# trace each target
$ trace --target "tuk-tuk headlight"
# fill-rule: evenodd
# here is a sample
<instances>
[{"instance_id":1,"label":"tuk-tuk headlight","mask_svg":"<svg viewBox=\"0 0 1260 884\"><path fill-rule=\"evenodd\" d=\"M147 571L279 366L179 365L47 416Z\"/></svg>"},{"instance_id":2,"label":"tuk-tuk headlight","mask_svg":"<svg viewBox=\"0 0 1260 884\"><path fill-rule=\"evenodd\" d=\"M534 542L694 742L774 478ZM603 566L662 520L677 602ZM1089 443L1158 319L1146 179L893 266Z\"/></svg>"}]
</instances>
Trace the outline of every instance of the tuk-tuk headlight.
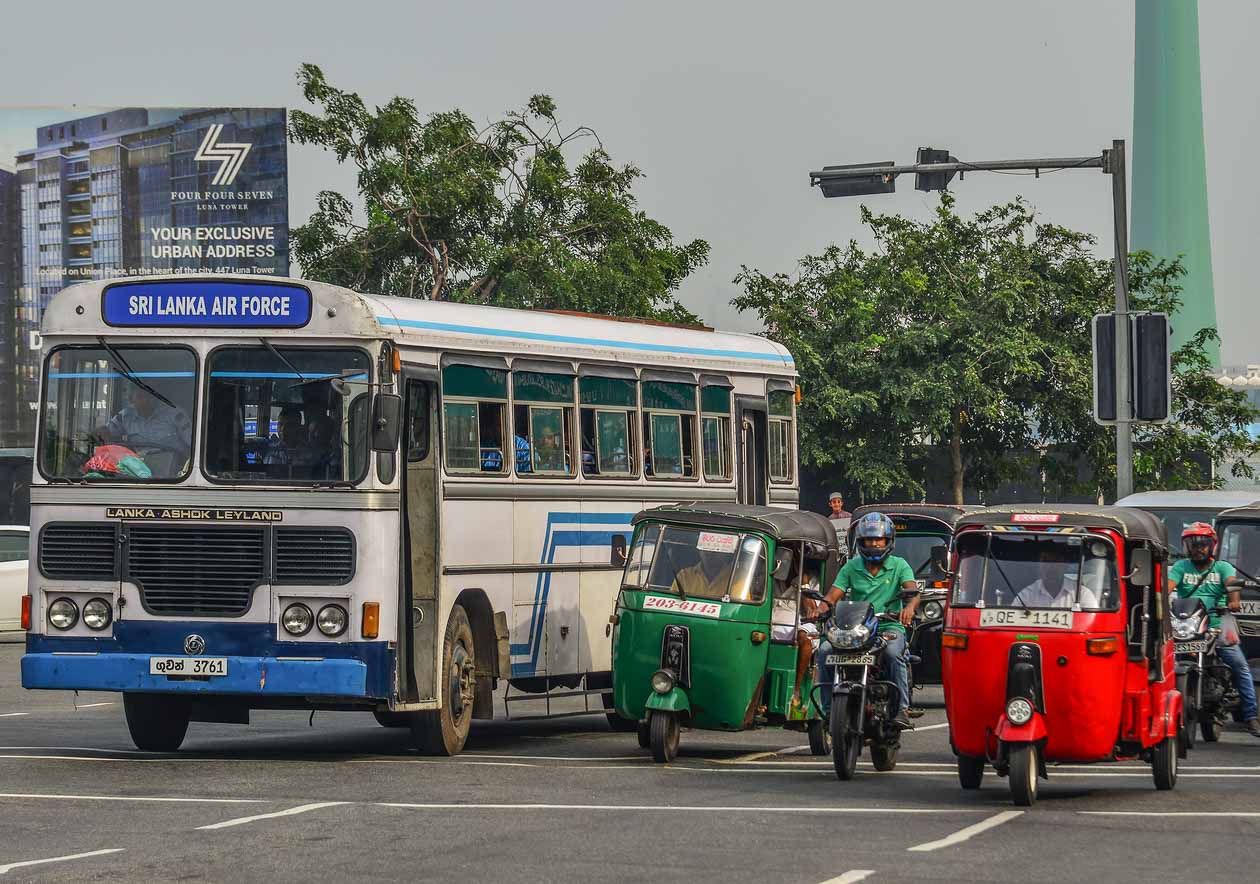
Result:
<instances>
[{"instance_id":1,"label":"tuk-tuk headlight","mask_svg":"<svg viewBox=\"0 0 1260 884\"><path fill-rule=\"evenodd\" d=\"M1015 725L1023 725L1029 722L1033 716L1033 708L1032 704L1028 699L1020 697L1009 699L1006 709L1006 714L1009 721Z\"/></svg>"},{"instance_id":2,"label":"tuk-tuk headlight","mask_svg":"<svg viewBox=\"0 0 1260 884\"><path fill-rule=\"evenodd\" d=\"M943 615L943 605L938 601L929 601L924 604L922 611L923 618L929 620L941 619Z\"/></svg>"},{"instance_id":3,"label":"tuk-tuk headlight","mask_svg":"<svg viewBox=\"0 0 1260 884\"><path fill-rule=\"evenodd\" d=\"M843 629L834 625L829 628L827 634L828 642L835 648L843 649L860 647L870 637L870 629L864 624L859 624L849 629Z\"/></svg>"},{"instance_id":4,"label":"tuk-tuk headlight","mask_svg":"<svg viewBox=\"0 0 1260 884\"><path fill-rule=\"evenodd\" d=\"M667 670L662 669L654 672L651 678L651 685L653 690L659 694L667 694L671 692L675 685L675 679L673 674Z\"/></svg>"},{"instance_id":5,"label":"tuk-tuk headlight","mask_svg":"<svg viewBox=\"0 0 1260 884\"><path fill-rule=\"evenodd\" d=\"M1187 640L1193 638L1196 634L1198 630L1198 622L1197 618L1187 618L1185 619L1173 618L1172 629L1173 635L1176 640Z\"/></svg>"}]
</instances>

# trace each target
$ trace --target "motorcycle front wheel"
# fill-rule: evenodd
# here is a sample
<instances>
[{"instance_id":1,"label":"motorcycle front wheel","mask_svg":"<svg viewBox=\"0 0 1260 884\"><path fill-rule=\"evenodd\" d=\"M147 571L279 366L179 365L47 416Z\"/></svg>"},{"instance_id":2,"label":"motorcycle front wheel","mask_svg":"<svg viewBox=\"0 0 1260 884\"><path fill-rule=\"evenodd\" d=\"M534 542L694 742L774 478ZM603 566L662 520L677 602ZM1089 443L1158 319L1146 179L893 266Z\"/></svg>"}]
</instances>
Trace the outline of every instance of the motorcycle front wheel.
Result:
<instances>
[{"instance_id":1,"label":"motorcycle front wheel","mask_svg":"<svg viewBox=\"0 0 1260 884\"><path fill-rule=\"evenodd\" d=\"M832 702L830 716L830 729L833 763L837 777L843 781L851 780L854 775L862 741L861 733L852 733L847 720L848 710L848 697L835 697Z\"/></svg>"}]
</instances>

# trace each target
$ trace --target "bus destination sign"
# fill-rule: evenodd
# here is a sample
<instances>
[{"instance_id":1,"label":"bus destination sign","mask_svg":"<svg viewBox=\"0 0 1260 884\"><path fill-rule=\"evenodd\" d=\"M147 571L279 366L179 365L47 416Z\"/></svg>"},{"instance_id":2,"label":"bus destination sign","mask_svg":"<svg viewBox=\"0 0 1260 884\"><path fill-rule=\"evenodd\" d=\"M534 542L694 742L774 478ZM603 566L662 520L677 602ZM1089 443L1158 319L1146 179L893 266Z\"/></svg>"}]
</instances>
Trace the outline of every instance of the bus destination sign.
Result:
<instances>
[{"instance_id":1,"label":"bus destination sign","mask_svg":"<svg viewBox=\"0 0 1260 884\"><path fill-rule=\"evenodd\" d=\"M146 507L106 507L105 514L106 519L141 520L263 522L279 522L283 520L283 511L256 510Z\"/></svg>"},{"instance_id":2,"label":"bus destination sign","mask_svg":"<svg viewBox=\"0 0 1260 884\"><path fill-rule=\"evenodd\" d=\"M298 284L273 282L249 282L189 279L191 280L117 283L106 287L103 297L102 314L104 321L111 326L132 327L297 328L305 326L311 319L312 299L309 290Z\"/></svg>"}]
</instances>

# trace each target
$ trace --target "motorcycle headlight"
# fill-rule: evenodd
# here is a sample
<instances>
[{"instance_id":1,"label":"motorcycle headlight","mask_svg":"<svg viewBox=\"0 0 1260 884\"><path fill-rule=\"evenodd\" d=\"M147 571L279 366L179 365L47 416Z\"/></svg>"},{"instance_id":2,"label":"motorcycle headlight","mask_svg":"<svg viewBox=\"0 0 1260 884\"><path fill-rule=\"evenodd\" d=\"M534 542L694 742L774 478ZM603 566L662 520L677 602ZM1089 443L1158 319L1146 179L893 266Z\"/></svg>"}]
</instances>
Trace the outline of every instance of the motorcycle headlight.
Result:
<instances>
[{"instance_id":1,"label":"motorcycle headlight","mask_svg":"<svg viewBox=\"0 0 1260 884\"><path fill-rule=\"evenodd\" d=\"M835 648L843 649L860 647L870 635L870 629L864 624L859 624L849 629L845 629L834 625L828 629L827 638L830 644Z\"/></svg>"},{"instance_id":2,"label":"motorcycle headlight","mask_svg":"<svg viewBox=\"0 0 1260 884\"><path fill-rule=\"evenodd\" d=\"M653 690L659 694L668 694L673 690L675 683L675 679L672 673L667 670L662 669L654 672L651 678L651 685Z\"/></svg>"},{"instance_id":3,"label":"motorcycle headlight","mask_svg":"<svg viewBox=\"0 0 1260 884\"><path fill-rule=\"evenodd\" d=\"M1008 703L1006 709L1006 714L1009 721L1015 725L1022 725L1028 723L1031 719L1033 715L1033 707L1030 701L1025 698L1019 697L1011 699Z\"/></svg>"},{"instance_id":4,"label":"motorcycle headlight","mask_svg":"<svg viewBox=\"0 0 1260 884\"><path fill-rule=\"evenodd\" d=\"M943 607L941 603L937 601L929 601L924 604L922 610L923 618L929 620L934 620L942 618L943 614Z\"/></svg>"},{"instance_id":5,"label":"motorcycle headlight","mask_svg":"<svg viewBox=\"0 0 1260 884\"><path fill-rule=\"evenodd\" d=\"M1182 640L1193 638L1197 631L1197 622L1192 619L1174 619L1172 626L1173 635L1175 639Z\"/></svg>"}]
</instances>

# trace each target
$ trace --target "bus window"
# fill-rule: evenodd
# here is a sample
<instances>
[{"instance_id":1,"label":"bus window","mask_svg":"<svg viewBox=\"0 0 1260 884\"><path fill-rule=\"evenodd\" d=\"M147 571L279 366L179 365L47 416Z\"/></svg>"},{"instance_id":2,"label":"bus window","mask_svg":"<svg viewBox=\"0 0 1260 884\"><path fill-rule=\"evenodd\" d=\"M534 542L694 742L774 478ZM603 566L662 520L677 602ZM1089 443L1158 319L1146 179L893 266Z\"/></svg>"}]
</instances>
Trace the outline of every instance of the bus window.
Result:
<instances>
[{"instance_id":1,"label":"bus window","mask_svg":"<svg viewBox=\"0 0 1260 884\"><path fill-rule=\"evenodd\" d=\"M769 406L768 439L768 469L771 480L777 483L790 483L792 479L793 403L793 393L789 391L772 391L768 394Z\"/></svg>"},{"instance_id":2,"label":"bus window","mask_svg":"<svg viewBox=\"0 0 1260 884\"><path fill-rule=\"evenodd\" d=\"M704 478L710 481L726 481L731 478L730 437L730 389L719 386L703 386L701 392L701 440Z\"/></svg>"},{"instance_id":3,"label":"bus window","mask_svg":"<svg viewBox=\"0 0 1260 884\"><path fill-rule=\"evenodd\" d=\"M507 371L462 364L444 366L443 382L444 458L448 472L503 474L509 470L505 454L507 387Z\"/></svg>"},{"instance_id":4,"label":"bus window","mask_svg":"<svg viewBox=\"0 0 1260 884\"><path fill-rule=\"evenodd\" d=\"M646 476L657 479L691 479L696 477L695 452L695 423L696 387L692 384L657 381L644 381L643 386L644 464Z\"/></svg>"},{"instance_id":5,"label":"bus window","mask_svg":"<svg viewBox=\"0 0 1260 884\"><path fill-rule=\"evenodd\" d=\"M582 471L584 476L625 478L634 474L636 466L633 461L635 417L637 402L636 382L629 379L601 377L582 377L579 383L581 409L580 416L580 428L582 448Z\"/></svg>"},{"instance_id":6,"label":"bus window","mask_svg":"<svg viewBox=\"0 0 1260 884\"><path fill-rule=\"evenodd\" d=\"M516 472L528 476L573 474L572 439L574 380L572 375L554 374L531 371L513 371L514 414L513 419Z\"/></svg>"}]
</instances>

